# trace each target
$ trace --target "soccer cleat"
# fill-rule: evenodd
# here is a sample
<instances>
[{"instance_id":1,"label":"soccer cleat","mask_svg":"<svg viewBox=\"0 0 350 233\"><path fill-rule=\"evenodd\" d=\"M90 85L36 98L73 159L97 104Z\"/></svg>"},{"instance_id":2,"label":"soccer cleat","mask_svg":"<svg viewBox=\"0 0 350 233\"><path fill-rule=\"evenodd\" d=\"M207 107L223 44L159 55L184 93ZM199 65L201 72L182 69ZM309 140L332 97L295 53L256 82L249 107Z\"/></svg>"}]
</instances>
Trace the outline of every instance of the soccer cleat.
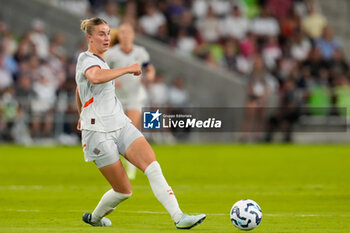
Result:
<instances>
[{"instance_id":1,"label":"soccer cleat","mask_svg":"<svg viewBox=\"0 0 350 233\"><path fill-rule=\"evenodd\" d=\"M176 228L179 229L190 229L195 226L201 223L205 220L206 216L205 214L195 215L191 215L183 214L183 215L180 220L176 223L175 224Z\"/></svg>"},{"instance_id":2,"label":"soccer cleat","mask_svg":"<svg viewBox=\"0 0 350 233\"><path fill-rule=\"evenodd\" d=\"M104 217L99 221L97 222L93 222L91 221L92 215L91 213L85 213L82 218L82 220L86 223L96 227L104 227L111 226L112 224L112 223L108 218Z\"/></svg>"}]
</instances>

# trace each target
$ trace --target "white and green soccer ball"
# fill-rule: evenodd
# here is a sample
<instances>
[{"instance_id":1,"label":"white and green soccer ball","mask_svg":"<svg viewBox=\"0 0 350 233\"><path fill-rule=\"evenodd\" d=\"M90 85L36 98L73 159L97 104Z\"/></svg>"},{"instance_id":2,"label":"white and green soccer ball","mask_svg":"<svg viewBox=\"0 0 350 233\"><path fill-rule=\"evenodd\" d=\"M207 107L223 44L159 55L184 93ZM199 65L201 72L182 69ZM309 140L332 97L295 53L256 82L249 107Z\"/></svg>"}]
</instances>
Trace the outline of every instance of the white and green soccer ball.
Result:
<instances>
[{"instance_id":1,"label":"white and green soccer ball","mask_svg":"<svg viewBox=\"0 0 350 233\"><path fill-rule=\"evenodd\" d=\"M260 206L254 201L249 199L245 199L239 201L234 204L230 212L230 216L231 220L235 227L236 227L242 230L251 230L255 228L260 224L262 217L262 212Z\"/></svg>"}]
</instances>

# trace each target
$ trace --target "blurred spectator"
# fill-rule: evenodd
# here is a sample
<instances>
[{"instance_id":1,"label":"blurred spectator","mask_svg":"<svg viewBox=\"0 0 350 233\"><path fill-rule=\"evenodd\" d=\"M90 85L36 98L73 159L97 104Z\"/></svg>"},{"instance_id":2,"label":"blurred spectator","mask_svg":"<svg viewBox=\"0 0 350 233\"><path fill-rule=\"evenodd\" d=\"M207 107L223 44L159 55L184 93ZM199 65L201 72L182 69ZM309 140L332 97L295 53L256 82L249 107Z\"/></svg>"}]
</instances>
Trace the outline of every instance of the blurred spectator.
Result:
<instances>
[{"instance_id":1,"label":"blurred spectator","mask_svg":"<svg viewBox=\"0 0 350 233\"><path fill-rule=\"evenodd\" d=\"M85 40L80 40L77 45L77 48L73 55L74 61L77 61L78 57L80 53L86 51L87 49L87 44Z\"/></svg>"},{"instance_id":2,"label":"blurred spectator","mask_svg":"<svg viewBox=\"0 0 350 233\"><path fill-rule=\"evenodd\" d=\"M288 13L292 8L292 1L294 0L282 0L284 1L276 0L267 0L266 4L264 5L269 9L270 9L271 14L279 20L282 20L287 17Z\"/></svg>"},{"instance_id":3,"label":"blurred spectator","mask_svg":"<svg viewBox=\"0 0 350 233\"><path fill-rule=\"evenodd\" d=\"M260 6L259 4L260 0L242 0L241 2L243 3L244 11L246 16L251 19L259 15L260 11Z\"/></svg>"},{"instance_id":4,"label":"blurred spectator","mask_svg":"<svg viewBox=\"0 0 350 233\"><path fill-rule=\"evenodd\" d=\"M0 20L0 38L4 37L8 31L6 23L4 21Z\"/></svg>"},{"instance_id":5,"label":"blurred spectator","mask_svg":"<svg viewBox=\"0 0 350 233\"><path fill-rule=\"evenodd\" d=\"M223 58L221 62L223 67L231 71L235 71L236 67L236 62L237 57L236 56L237 46L234 39L228 39L225 41L224 48L224 54Z\"/></svg>"},{"instance_id":6,"label":"blurred spectator","mask_svg":"<svg viewBox=\"0 0 350 233\"><path fill-rule=\"evenodd\" d=\"M309 38L306 37L301 30L297 30L292 39L290 40L292 41L291 48L291 54L292 56L295 60L300 62L306 60L310 52L311 48L311 43L309 39Z\"/></svg>"},{"instance_id":7,"label":"blurred spectator","mask_svg":"<svg viewBox=\"0 0 350 233\"><path fill-rule=\"evenodd\" d=\"M312 76L310 69L310 67L306 66L300 66L301 70L299 76L296 83L297 83L297 87L300 88L300 89L302 93L302 101L305 106L309 98L311 88L315 85L315 80L314 76Z\"/></svg>"},{"instance_id":8,"label":"blurred spectator","mask_svg":"<svg viewBox=\"0 0 350 233\"><path fill-rule=\"evenodd\" d=\"M323 30L322 37L316 40L316 45L320 50L324 59L328 60L332 58L335 50L341 48L339 40L335 39L333 33L332 29L328 26L325 26Z\"/></svg>"},{"instance_id":9,"label":"blurred spectator","mask_svg":"<svg viewBox=\"0 0 350 233\"><path fill-rule=\"evenodd\" d=\"M281 57L276 60L276 65L274 69L272 70L273 74L277 79L282 86L286 80L290 78L290 74L297 68L298 64L295 60L291 55L290 50L290 48L288 44L286 44L282 50L283 51Z\"/></svg>"},{"instance_id":10,"label":"blurred spectator","mask_svg":"<svg viewBox=\"0 0 350 233\"><path fill-rule=\"evenodd\" d=\"M319 73L321 69L327 67L328 65L328 64L322 57L322 55L320 49L317 47L313 47L315 48L312 48L307 59L302 63L302 67L307 67L310 71L312 76L317 79L319 77Z\"/></svg>"},{"instance_id":11,"label":"blurred spectator","mask_svg":"<svg viewBox=\"0 0 350 233\"><path fill-rule=\"evenodd\" d=\"M222 20L221 25L221 32L223 36L235 38L235 39L240 40L244 38L249 28L249 20L243 16L240 9L237 5L232 8L231 14L228 15Z\"/></svg>"},{"instance_id":12,"label":"blurred spectator","mask_svg":"<svg viewBox=\"0 0 350 233\"><path fill-rule=\"evenodd\" d=\"M309 109L309 113L313 115L318 115L325 116L329 114L330 114L331 100L331 95L329 81L330 78L329 74L329 70L325 68L321 68L320 70L318 79L314 80L314 81L313 85L309 88L308 99L308 100L307 104Z\"/></svg>"},{"instance_id":13,"label":"blurred spectator","mask_svg":"<svg viewBox=\"0 0 350 233\"><path fill-rule=\"evenodd\" d=\"M208 2L205 0L194 0L192 4L192 11L195 17L198 19L204 18L207 14L208 6Z\"/></svg>"},{"instance_id":14,"label":"blurred spectator","mask_svg":"<svg viewBox=\"0 0 350 233\"><path fill-rule=\"evenodd\" d=\"M180 77L176 77L173 81L173 83L171 87L169 89L169 103L170 107L178 108L182 108L188 106L189 95L188 94L184 86L184 80Z\"/></svg>"},{"instance_id":15,"label":"blurred spectator","mask_svg":"<svg viewBox=\"0 0 350 233\"><path fill-rule=\"evenodd\" d=\"M0 35L0 43L2 44L5 54L12 56L15 52L17 50L17 46L18 46L16 41L13 37L13 36L10 32L6 30L3 35ZM0 26L1 28L1 24Z\"/></svg>"},{"instance_id":16,"label":"blurred spectator","mask_svg":"<svg viewBox=\"0 0 350 233\"><path fill-rule=\"evenodd\" d=\"M10 141L13 139L11 133L11 129L14 123L15 123L15 119L17 115L18 107L18 103L15 97L15 92L14 88L10 87L8 87L4 92L1 97L0 102L0 136L4 137L5 140Z\"/></svg>"},{"instance_id":17,"label":"blurred spectator","mask_svg":"<svg viewBox=\"0 0 350 233\"><path fill-rule=\"evenodd\" d=\"M155 78L154 82L150 84L148 92L149 92L149 101L151 106L154 107L166 107L166 106L168 102L168 88L165 82L164 81L164 75L161 73L157 73Z\"/></svg>"},{"instance_id":18,"label":"blurred spectator","mask_svg":"<svg viewBox=\"0 0 350 233\"><path fill-rule=\"evenodd\" d=\"M120 24L120 19L118 15L118 7L116 3L112 1L109 1L106 5L104 11L103 11L98 14L98 17L100 17L104 19L109 24L110 28L117 28Z\"/></svg>"},{"instance_id":19,"label":"blurred spectator","mask_svg":"<svg viewBox=\"0 0 350 233\"><path fill-rule=\"evenodd\" d=\"M294 8L290 8L289 12L288 12L287 16L280 20L281 34L284 39L287 39L293 37L301 28L301 21L300 17L296 12Z\"/></svg>"},{"instance_id":20,"label":"blurred spectator","mask_svg":"<svg viewBox=\"0 0 350 233\"><path fill-rule=\"evenodd\" d=\"M251 26L250 30L256 35L260 37L275 36L279 35L280 29L279 24L277 20L271 16L271 15L268 8L263 8L260 14L260 15L252 20Z\"/></svg>"},{"instance_id":21,"label":"blurred spectator","mask_svg":"<svg viewBox=\"0 0 350 233\"><path fill-rule=\"evenodd\" d=\"M0 94L2 90L4 90L12 85L13 81L12 75L11 75L10 71L6 68L5 63L6 56L4 52L0 50Z\"/></svg>"},{"instance_id":22,"label":"blurred spectator","mask_svg":"<svg viewBox=\"0 0 350 233\"><path fill-rule=\"evenodd\" d=\"M303 29L306 33L309 36L313 39L317 39L317 38L321 37L323 29L327 24L327 21L324 16L319 13L316 9L316 8L312 3L309 7L309 13L302 21L302 25Z\"/></svg>"},{"instance_id":23,"label":"blurred spectator","mask_svg":"<svg viewBox=\"0 0 350 233\"><path fill-rule=\"evenodd\" d=\"M54 34L50 43L50 53L58 58L62 59L66 59L64 58L67 57L67 52L65 46L65 38L64 33L60 32Z\"/></svg>"},{"instance_id":24,"label":"blurred spectator","mask_svg":"<svg viewBox=\"0 0 350 233\"><path fill-rule=\"evenodd\" d=\"M336 106L339 108L346 109L345 115L346 113L347 118L349 118L350 114L350 107L349 109L350 103L350 84L349 79L346 75L342 74L341 74L336 77L336 78L334 90L334 93L336 101Z\"/></svg>"},{"instance_id":25,"label":"blurred spectator","mask_svg":"<svg viewBox=\"0 0 350 233\"><path fill-rule=\"evenodd\" d=\"M247 74L251 72L253 60L255 56L256 56L258 51L256 37L253 33L249 32L248 33L245 39L241 40L239 44L240 52L237 56L236 63L236 70L241 73L243 74Z\"/></svg>"},{"instance_id":26,"label":"blurred spectator","mask_svg":"<svg viewBox=\"0 0 350 233\"><path fill-rule=\"evenodd\" d=\"M292 142L292 136L293 128L295 124L298 120L300 115L300 109L302 102L298 91L294 81L292 80L287 80L284 85L280 93L279 100L279 106L269 119L268 119L266 127L266 132L264 140L266 142L271 142L275 139L273 137L275 132L279 130L284 132L283 141L288 143Z\"/></svg>"},{"instance_id":27,"label":"blurred spectator","mask_svg":"<svg viewBox=\"0 0 350 233\"><path fill-rule=\"evenodd\" d=\"M62 8L67 11L77 15L82 15L82 16L87 14L89 9L89 2L88 0L60 0L58 1L52 1L54 5L55 5ZM100 9L97 6L95 7L91 7L90 10L96 9ZM94 1L102 2L103 1L97 0ZM89 1L91 2L94 0Z\"/></svg>"},{"instance_id":28,"label":"blurred spectator","mask_svg":"<svg viewBox=\"0 0 350 233\"><path fill-rule=\"evenodd\" d=\"M172 24L179 24L181 19L182 18L185 11L185 7L183 1L184 0L169 0L166 9L166 14L168 18Z\"/></svg>"},{"instance_id":29,"label":"blurred spectator","mask_svg":"<svg viewBox=\"0 0 350 233\"><path fill-rule=\"evenodd\" d=\"M185 30L187 34L197 40L198 38L198 31L193 22L194 22L192 13L188 10L186 10L182 13L181 17L177 23L172 25L169 32L170 36L177 36L179 30Z\"/></svg>"},{"instance_id":30,"label":"blurred spectator","mask_svg":"<svg viewBox=\"0 0 350 233\"><path fill-rule=\"evenodd\" d=\"M140 25L142 32L150 36L156 36L156 34L158 30L161 25L166 24L166 19L162 13L158 11L155 5L153 4L148 4L146 7L146 14L142 16L139 20Z\"/></svg>"},{"instance_id":31,"label":"blurred spectator","mask_svg":"<svg viewBox=\"0 0 350 233\"><path fill-rule=\"evenodd\" d=\"M47 76L51 77L51 81L53 82L55 87L58 88L62 86L66 78L65 70L65 65L66 61L64 56L57 55L56 50L56 48L54 44L50 44L49 56L45 63L43 64L41 68L42 72L45 72L44 76L45 75L49 75Z\"/></svg>"},{"instance_id":32,"label":"blurred spectator","mask_svg":"<svg viewBox=\"0 0 350 233\"><path fill-rule=\"evenodd\" d=\"M282 51L280 47L278 42L278 38L275 36L269 36L266 43L264 45L262 49L262 55L264 59L264 61L268 69L273 70L276 66L276 62L282 55Z\"/></svg>"},{"instance_id":33,"label":"blurred spectator","mask_svg":"<svg viewBox=\"0 0 350 233\"><path fill-rule=\"evenodd\" d=\"M30 40L30 33L26 33L21 37L18 48L14 55L15 60L19 63L23 62L28 61L30 57L34 54L35 54L35 47L34 43Z\"/></svg>"},{"instance_id":34,"label":"blurred spectator","mask_svg":"<svg viewBox=\"0 0 350 233\"><path fill-rule=\"evenodd\" d=\"M3 56L3 64L4 68L10 72L13 77L18 71L18 66L16 60L14 58L11 54L6 53L6 45L3 40L3 42L0 42L0 53L4 54L0 56Z\"/></svg>"},{"instance_id":35,"label":"blurred spectator","mask_svg":"<svg viewBox=\"0 0 350 233\"><path fill-rule=\"evenodd\" d=\"M215 43L205 43L199 46L198 47L196 53L203 58L203 59L209 67L219 67L221 62L224 57L224 50L221 44Z\"/></svg>"},{"instance_id":36,"label":"blurred spectator","mask_svg":"<svg viewBox=\"0 0 350 233\"><path fill-rule=\"evenodd\" d=\"M169 44L170 46L174 46L172 45L172 41L168 34L168 28L166 24L162 24L164 25L159 26L156 36L154 38L160 42L164 43L165 44Z\"/></svg>"},{"instance_id":37,"label":"blurred spectator","mask_svg":"<svg viewBox=\"0 0 350 233\"><path fill-rule=\"evenodd\" d=\"M77 133L76 124L78 121L79 116L76 112L75 93L76 86L75 79L75 71L76 65L75 60L69 59L67 62L66 68L65 70L67 79L65 81L62 86L59 90L58 97L57 106L56 110L62 117L61 121L63 125L61 135L71 135Z\"/></svg>"},{"instance_id":38,"label":"blurred spectator","mask_svg":"<svg viewBox=\"0 0 350 233\"><path fill-rule=\"evenodd\" d=\"M262 135L264 123L265 114L266 110L268 94L276 90L276 84L266 68L264 64L263 60L261 56L257 56L254 61L253 69L249 77L247 88L247 93L248 99L246 103L245 110L245 114L243 126L243 132L241 140L246 141L252 140L251 136L255 136L254 140L260 141L262 139Z\"/></svg>"},{"instance_id":39,"label":"blurred spectator","mask_svg":"<svg viewBox=\"0 0 350 233\"><path fill-rule=\"evenodd\" d=\"M210 6L211 8L212 6L214 13L220 17L222 17L226 15L230 12L231 8L231 0L211 0L210 2L209 0Z\"/></svg>"},{"instance_id":40,"label":"blurred spectator","mask_svg":"<svg viewBox=\"0 0 350 233\"><path fill-rule=\"evenodd\" d=\"M136 1L132 0L128 0L130 1L127 1L125 7L124 14L122 17L122 21L131 24L135 29L139 29L138 21L137 16L137 11L138 7Z\"/></svg>"},{"instance_id":41,"label":"blurred spectator","mask_svg":"<svg viewBox=\"0 0 350 233\"><path fill-rule=\"evenodd\" d=\"M339 49L335 49L333 53L333 56L329 63L329 68L331 72L331 76L335 77L341 74L347 74L349 71L349 66L346 60L345 60L343 52Z\"/></svg>"},{"instance_id":42,"label":"blurred spectator","mask_svg":"<svg viewBox=\"0 0 350 233\"><path fill-rule=\"evenodd\" d=\"M31 107L33 113L32 132L33 137L45 136L44 137L52 136L53 120L54 106L56 98L56 85L53 79L54 75L48 71L45 62L41 68L41 72L39 72L38 79L34 81L33 85L33 89L35 93L35 98L32 100Z\"/></svg>"},{"instance_id":43,"label":"blurred spectator","mask_svg":"<svg viewBox=\"0 0 350 233\"><path fill-rule=\"evenodd\" d=\"M31 100L35 97L35 93L32 88L32 81L29 75L25 73L22 73L19 77L17 81L16 90L15 88L16 93L16 97L18 100L19 104L24 112L24 114L30 114L31 112Z\"/></svg>"},{"instance_id":44,"label":"blurred spectator","mask_svg":"<svg viewBox=\"0 0 350 233\"><path fill-rule=\"evenodd\" d=\"M43 21L39 19L34 19L32 22L32 29L29 36L30 41L35 45L35 50L37 55L42 59L43 59L47 58L49 49L49 41L47 36L44 32L44 29L45 25Z\"/></svg>"},{"instance_id":45,"label":"blurred spectator","mask_svg":"<svg viewBox=\"0 0 350 233\"><path fill-rule=\"evenodd\" d=\"M220 37L220 23L214 12L212 7L209 7L208 10L207 14L204 18L198 19L197 18L196 25L197 26L201 39L205 42L217 42Z\"/></svg>"},{"instance_id":46,"label":"blurred spectator","mask_svg":"<svg viewBox=\"0 0 350 233\"><path fill-rule=\"evenodd\" d=\"M196 48L197 46L197 41L191 36L188 33L185 29L181 28L180 28L178 32L178 35L176 41L176 47L179 52L184 55L191 55Z\"/></svg>"}]
</instances>

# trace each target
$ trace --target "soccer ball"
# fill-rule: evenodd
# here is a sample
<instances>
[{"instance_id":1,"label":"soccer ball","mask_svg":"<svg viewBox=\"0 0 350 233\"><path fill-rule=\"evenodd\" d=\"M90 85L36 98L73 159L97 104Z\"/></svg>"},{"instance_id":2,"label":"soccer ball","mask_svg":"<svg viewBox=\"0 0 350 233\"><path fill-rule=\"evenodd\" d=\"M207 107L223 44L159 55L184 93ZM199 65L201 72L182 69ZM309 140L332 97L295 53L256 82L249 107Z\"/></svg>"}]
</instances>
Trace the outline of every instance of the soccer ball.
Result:
<instances>
[{"instance_id":1,"label":"soccer ball","mask_svg":"<svg viewBox=\"0 0 350 233\"><path fill-rule=\"evenodd\" d=\"M255 228L260 224L262 217L262 212L260 206L254 201L249 199L245 199L239 201L234 204L230 212L230 217L233 224L238 228L242 230L251 230Z\"/></svg>"}]
</instances>

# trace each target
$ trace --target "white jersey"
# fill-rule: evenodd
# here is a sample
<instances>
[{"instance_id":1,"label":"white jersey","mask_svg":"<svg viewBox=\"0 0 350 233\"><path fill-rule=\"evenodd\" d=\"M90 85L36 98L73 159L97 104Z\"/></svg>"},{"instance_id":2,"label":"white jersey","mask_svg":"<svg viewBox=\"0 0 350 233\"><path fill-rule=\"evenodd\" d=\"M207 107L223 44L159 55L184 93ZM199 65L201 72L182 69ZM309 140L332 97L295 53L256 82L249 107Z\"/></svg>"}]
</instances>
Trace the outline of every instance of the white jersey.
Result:
<instances>
[{"instance_id":1,"label":"white jersey","mask_svg":"<svg viewBox=\"0 0 350 233\"><path fill-rule=\"evenodd\" d=\"M105 61L100 57L88 51L81 53L78 58L76 69L76 81L82 105L81 118L81 129L86 130L102 132L110 132L124 127L129 120L124 113L122 107L115 94L114 81L98 84L92 84L85 76L86 71L91 68L97 66L103 69L109 69L109 67Z\"/></svg>"},{"instance_id":2,"label":"white jersey","mask_svg":"<svg viewBox=\"0 0 350 233\"><path fill-rule=\"evenodd\" d=\"M111 48L106 52L105 57L106 61L111 68L119 68L128 66L132 64L138 63L141 67L145 67L150 64L150 57L147 51L141 46L133 45L132 51L128 53L123 52L118 44ZM115 91L118 97L125 106L127 102L132 102L139 99L139 102L145 101L146 97L147 99L146 91L140 79L141 76L135 76L132 74L127 74L120 76L117 80L122 86Z\"/></svg>"}]
</instances>

